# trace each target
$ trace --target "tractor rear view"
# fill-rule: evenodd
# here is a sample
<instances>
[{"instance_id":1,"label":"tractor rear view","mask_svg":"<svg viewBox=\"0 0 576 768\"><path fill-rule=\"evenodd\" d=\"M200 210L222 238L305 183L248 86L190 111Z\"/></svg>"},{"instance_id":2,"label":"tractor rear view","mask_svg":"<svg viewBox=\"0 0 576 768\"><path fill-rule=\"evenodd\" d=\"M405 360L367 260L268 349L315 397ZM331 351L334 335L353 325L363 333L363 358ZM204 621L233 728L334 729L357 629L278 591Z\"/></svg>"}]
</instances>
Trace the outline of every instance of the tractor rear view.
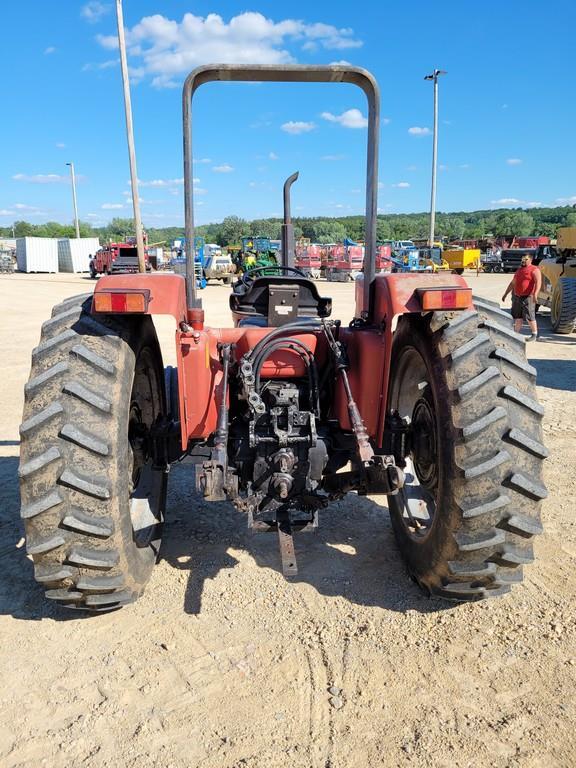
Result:
<instances>
[{"instance_id":1,"label":"tractor rear view","mask_svg":"<svg viewBox=\"0 0 576 768\"><path fill-rule=\"evenodd\" d=\"M93 295L74 297L55 307L32 354L32 372L26 387L20 468L22 505L28 551L47 597L69 607L92 611L108 611L135 600L144 590L160 549L169 465L187 456L195 460L195 488L206 501L228 500L244 513L251 530L277 534L283 571L290 577L298 572L294 533L317 528L322 508L351 491L386 499L397 541L411 576L429 593L460 601L501 595L522 578L522 567L532 560L532 537L541 531L539 507L546 493L541 476L546 451L541 432L542 409L536 398L534 368L526 362L523 338L513 332L509 316L487 301L474 300L462 276L449 274L376 274L376 224L380 94L371 74L353 67L245 66L222 65L197 68L185 81L183 101L186 242L194 242L191 128L192 97L198 86L211 81L347 82L361 87L368 100L367 195L364 274L356 281L356 311L346 324L331 318L331 301L294 264L294 238L290 215L290 176L285 185L281 265L247 270L233 287L230 297L231 327L207 328L194 276L194 253L186 253L186 274L138 274L105 276L98 281ZM165 314L174 318L177 368L164 368L151 314Z\"/></svg>"}]
</instances>

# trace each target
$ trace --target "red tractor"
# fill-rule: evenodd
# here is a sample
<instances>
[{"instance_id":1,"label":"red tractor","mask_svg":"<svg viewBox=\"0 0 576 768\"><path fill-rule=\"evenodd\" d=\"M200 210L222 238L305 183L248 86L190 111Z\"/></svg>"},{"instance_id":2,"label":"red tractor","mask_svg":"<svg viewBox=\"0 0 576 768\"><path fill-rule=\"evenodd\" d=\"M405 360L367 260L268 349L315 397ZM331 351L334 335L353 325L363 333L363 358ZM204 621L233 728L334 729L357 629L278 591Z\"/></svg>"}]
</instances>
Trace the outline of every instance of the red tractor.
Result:
<instances>
[{"instance_id":1,"label":"red tractor","mask_svg":"<svg viewBox=\"0 0 576 768\"><path fill-rule=\"evenodd\" d=\"M398 545L411 575L429 593L458 601L501 595L522 578L522 566L532 561L532 537L541 531L539 509L546 492L542 482L542 409L536 398L535 369L526 362L523 338L513 332L510 317L491 302L473 299L463 277L450 274L375 274L379 106L378 86L368 71L346 66L218 66L196 68L185 81L183 103L186 242L194 242L191 128L192 95L200 85L210 81L276 81L347 82L359 86L368 97L368 173L364 273L356 283L356 314L345 324L330 318L332 300L320 296L314 283L293 266L294 241L289 209L290 177L284 188L283 265L246 271L229 296L233 323L227 328L207 328L196 288L192 250L187 256L187 277L174 274L120 274L100 278L92 295L75 296L56 306L43 327L25 392L20 474L27 549L48 598L70 607L103 612L131 602L143 592L159 552L170 464L185 457L196 457L196 489L208 501L230 500L244 514L253 531L277 531L283 569L288 576L297 572L293 533L317 527L319 510L350 491L378 495L387 502ZM173 316L178 367L165 369L152 318L156 314Z\"/></svg>"}]
</instances>

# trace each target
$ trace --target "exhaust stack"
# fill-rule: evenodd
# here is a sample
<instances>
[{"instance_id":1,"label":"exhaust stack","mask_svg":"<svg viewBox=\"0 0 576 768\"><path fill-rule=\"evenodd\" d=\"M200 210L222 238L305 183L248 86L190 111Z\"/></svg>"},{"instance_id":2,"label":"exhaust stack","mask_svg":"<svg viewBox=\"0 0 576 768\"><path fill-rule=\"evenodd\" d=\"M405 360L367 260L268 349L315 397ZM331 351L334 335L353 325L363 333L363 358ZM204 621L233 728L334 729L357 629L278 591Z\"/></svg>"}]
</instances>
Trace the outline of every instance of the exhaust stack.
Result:
<instances>
[{"instance_id":1,"label":"exhaust stack","mask_svg":"<svg viewBox=\"0 0 576 768\"><path fill-rule=\"evenodd\" d=\"M299 172L296 172L286 179L283 190L283 215L284 219L281 231L282 255L282 262L283 266L294 268L295 264L295 243L293 226L291 222L290 195L291 186L299 178Z\"/></svg>"}]
</instances>

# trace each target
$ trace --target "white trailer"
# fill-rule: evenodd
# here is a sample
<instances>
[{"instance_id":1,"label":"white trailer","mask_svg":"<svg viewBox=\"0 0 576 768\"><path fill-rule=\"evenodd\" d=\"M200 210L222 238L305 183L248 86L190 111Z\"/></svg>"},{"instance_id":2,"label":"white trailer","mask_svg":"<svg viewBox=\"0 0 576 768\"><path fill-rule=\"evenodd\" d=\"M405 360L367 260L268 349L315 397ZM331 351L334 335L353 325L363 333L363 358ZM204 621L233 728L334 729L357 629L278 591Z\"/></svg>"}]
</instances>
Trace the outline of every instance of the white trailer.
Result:
<instances>
[{"instance_id":1,"label":"white trailer","mask_svg":"<svg viewBox=\"0 0 576 768\"><path fill-rule=\"evenodd\" d=\"M20 272L41 272L58 273L58 240L54 238L30 237L16 238L16 249L17 267Z\"/></svg>"},{"instance_id":2,"label":"white trailer","mask_svg":"<svg viewBox=\"0 0 576 768\"><path fill-rule=\"evenodd\" d=\"M58 240L58 263L59 271L69 273L81 273L89 271L89 261L100 247L99 238L63 238Z\"/></svg>"}]
</instances>

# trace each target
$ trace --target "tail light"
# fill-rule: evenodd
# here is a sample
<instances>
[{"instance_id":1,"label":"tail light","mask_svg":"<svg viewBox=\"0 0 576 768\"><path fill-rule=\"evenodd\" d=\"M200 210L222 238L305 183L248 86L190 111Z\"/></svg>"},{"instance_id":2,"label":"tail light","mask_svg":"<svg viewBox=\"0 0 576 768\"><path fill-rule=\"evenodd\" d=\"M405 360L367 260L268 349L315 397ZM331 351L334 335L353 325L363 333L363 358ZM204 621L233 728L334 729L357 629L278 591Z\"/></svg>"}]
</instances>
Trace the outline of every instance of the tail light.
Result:
<instances>
[{"instance_id":1,"label":"tail light","mask_svg":"<svg viewBox=\"0 0 576 768\"><path fill-rule=\"evenodd\" d=\"M444 310L460 310L472 307L472 291L470 288L454 287L437 287L439 288L418 289L418 294L420 298L423 311Z\"/></svg>"},{"instance_id":2,"label":"tail light","mask_svg":"<svg viewBox=\"0 0 576 768\"><path fill-rule=\"evenodd\" d=\"M93 311L99 313L147 313L150 296L150 290L113 290L99 291L94 293L93 304Z\"/></svg>"}]
</instances>

